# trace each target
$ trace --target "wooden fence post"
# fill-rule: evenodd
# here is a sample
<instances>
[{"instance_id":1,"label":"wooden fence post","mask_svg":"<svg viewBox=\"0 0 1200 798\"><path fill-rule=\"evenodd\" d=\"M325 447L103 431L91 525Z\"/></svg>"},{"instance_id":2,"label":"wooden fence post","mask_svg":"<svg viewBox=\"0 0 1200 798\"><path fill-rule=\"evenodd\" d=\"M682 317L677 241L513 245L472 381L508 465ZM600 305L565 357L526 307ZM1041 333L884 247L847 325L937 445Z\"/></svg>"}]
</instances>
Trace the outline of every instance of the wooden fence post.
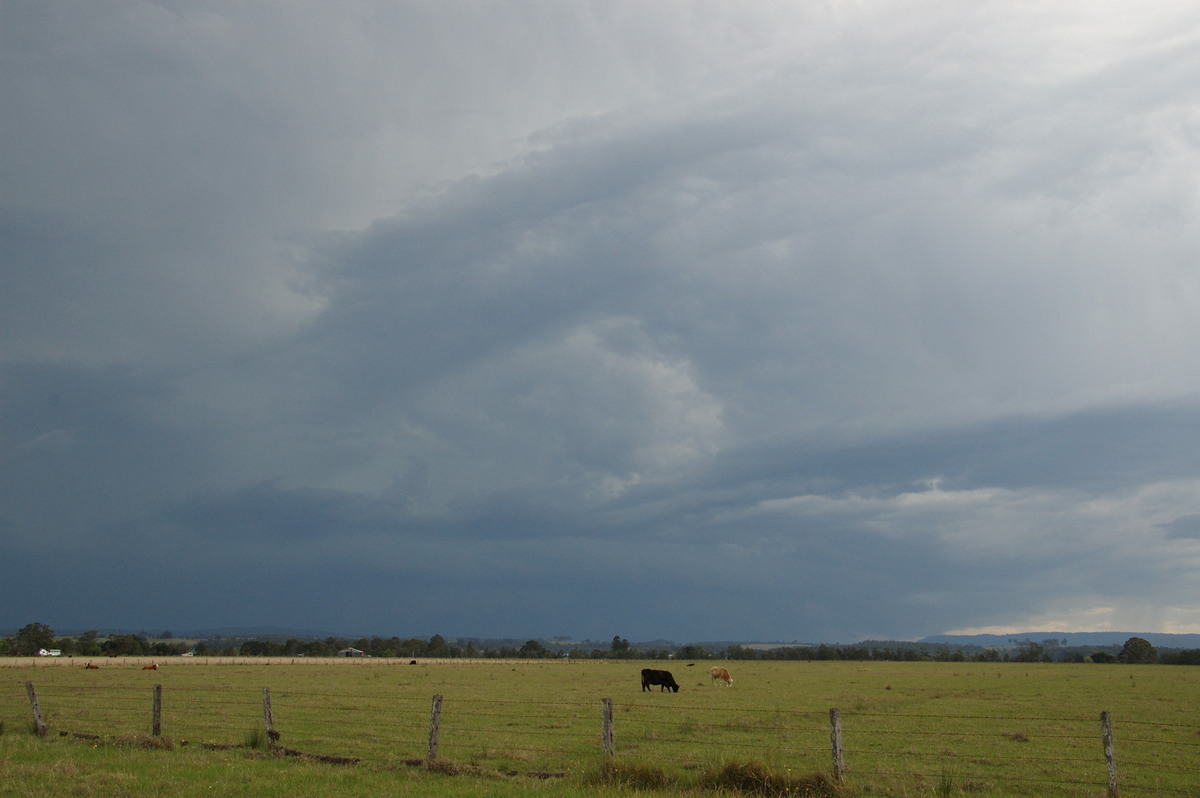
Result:
<instances>
[{"instance_id":1,"label":"wooden fence post","mask_svg":"<svg viewBox=\"0 0 1200 798\"><path fill-rule=\"evenodd\" d=\"M273 721L273 714L269 687L263 687L263 713L264 725L267 743L267 748L273 748L279 736L274 728Z\"/></svg>"},{"instance_id":2,"label":"wooden fence post","mask_svg":"<svg viewBox=\"0 0 1200 798\"><path fill-rule=\"evenodd\" d=\"M615 755L613 717L613 710L612 703L610 698L601 698L602 710L602 741L605 754L611 757Z\"/></svg>"},{"instance_id":3,"label":"wooden fence post","mask_svg":"<svg viewBox=\"0 0 1200 798\"><path fill-rule=\"evenodd\" d=\"M836 708L831 708L829 712L830 724L830 733L833 763L833 773L835 781L840 782L844 781L846 769L844 757L840 711Z\"/></svg>"},{"instance_id":4,"label":"wooden fence post","mask_svg":"<svg viewBox=\"0 0 1200 798\"><path fill-rule=\"evenodd\" d=\"M34 718L36 732L39 737L45 737L48 732L48 728L41 711L33 684L30 680L25 683L26 690L31 706Z\"/></svg>"},{"instance_id":5,"label":"wooden fence post","mask_svg":"<svg viewBox=\"0 0 1200 798\"><path fill-rule=\"evenodd\" d=\"M429 729L428 752L427 766L432 767L437 757L438 746L440 727L441 709L443 697L440 693L433 696Z\"/></svg>"},{"instance_id":6,"label":"wooden fence post","mask_svg":"<svg viewBox=\"0 0 1200 798\"><path fill-rule=\"evenodd\" d=\"M161 736L162 691L162 685L158 684L153 686L152 711L152 736L156 737Z\"/></svg>"},{"instance_id":7,"label":"wooden fence post","mask_svg":"<svg viewBox=\"0 0 1200 798\"><path fill-rule=\"evenodd\" d=\"M1118 798L1118 786L1113 741L1111 713L1103 711L1100 716L1103 744L1108 773L1108 798Z\"/></svg>"}]
</instances>

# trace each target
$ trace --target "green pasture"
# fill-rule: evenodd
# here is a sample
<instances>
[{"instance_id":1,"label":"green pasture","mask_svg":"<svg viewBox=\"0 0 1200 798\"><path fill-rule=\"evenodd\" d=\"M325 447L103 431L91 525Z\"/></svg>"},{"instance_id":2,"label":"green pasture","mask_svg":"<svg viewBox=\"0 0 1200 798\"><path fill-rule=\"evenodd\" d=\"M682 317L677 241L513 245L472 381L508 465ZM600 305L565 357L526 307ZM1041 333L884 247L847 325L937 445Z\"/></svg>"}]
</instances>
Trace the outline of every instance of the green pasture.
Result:
<instances>
[{"instance_id":1,"label":"green pasture","mask_svg":"<svg viewBox=\"0 0 1200 798\"><path fill-rule=\"evenodd\" d=\"M428 662L410 666L407 660L215 662L165 661L153 672L133 660L97 660L100 670L84 670L82 659L0 668L0 795L335 795L350 791L394 795L438 795L771 794L866 795L1105 796L1108 780L1099 713L1111 712L1121 795L1200 796L1200 669L1178 666L985 663L732 662L733 687L711 683L706 662L535 661ZM639 671L645 666L670 668L682 688L679 693L641 691ZM842 786L833 785L829 709L840 712L846 771ZM262 688L268 688L274 725L283 749L312 756L282 755L266 746ZM436 766L427 761L433 695L443 696ZM615 757L606 757L602 745L602 698L613 702ZM31 681L50 732L36 738L25 683ZM162 685L161 737L151 736L154 685Z\"/></svg>"}]
</instances>

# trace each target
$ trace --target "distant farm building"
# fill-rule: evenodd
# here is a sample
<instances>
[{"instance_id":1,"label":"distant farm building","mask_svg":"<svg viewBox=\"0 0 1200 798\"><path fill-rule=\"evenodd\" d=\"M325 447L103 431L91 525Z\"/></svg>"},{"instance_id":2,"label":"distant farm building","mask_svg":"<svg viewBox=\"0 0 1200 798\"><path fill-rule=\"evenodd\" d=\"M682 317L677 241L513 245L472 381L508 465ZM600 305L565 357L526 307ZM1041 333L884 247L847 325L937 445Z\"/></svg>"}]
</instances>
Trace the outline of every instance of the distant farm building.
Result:
<instances>
[{"instance_id":1,"label":"distant farm building","mask_svg":"<svg viewBox=\"0 0 1200 798\"><path fill-rule=\"evenodd\" d=\"M340 650L337 654L338 657L364 657L365 653L361 650L351 647Z\"/></svg>"},{"instance_id":2,"label":"distant farm building","mask_svg":"<svg viewBox=\"0 0 1200 798\"><path fill-rule=\"evenodd\" d=\"M38 656L47 657L61 657L61 649L47 649L43 648L38 651Z\"/></svg>"}]
</instances>

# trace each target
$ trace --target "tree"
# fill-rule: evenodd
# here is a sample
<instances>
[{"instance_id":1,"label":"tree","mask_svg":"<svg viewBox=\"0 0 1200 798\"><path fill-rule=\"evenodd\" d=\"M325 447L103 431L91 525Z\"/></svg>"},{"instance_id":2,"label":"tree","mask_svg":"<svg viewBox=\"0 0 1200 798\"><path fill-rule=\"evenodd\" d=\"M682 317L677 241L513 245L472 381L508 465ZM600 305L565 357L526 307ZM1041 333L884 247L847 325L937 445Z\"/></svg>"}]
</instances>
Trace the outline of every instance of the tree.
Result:
<instances>
[{"instance_id":1,"label":"tree","mask_svg":"<svg viewBox=\"0 0 1200 798\"><path fill-rule=\"evenodd\" d=\"M1190 665L1200 665L1200 649L1186 649L1173 652L1165 653L1160 657L1160 663L1165 664Z\"/></svg>"},{"instance_id":2,"label":"tree","mask_svg":"<svg viewBox=\"0 0 1200 798\"><path fill-rule=\"evenodd\" d=\"M95 630L88 630L76 640L76 653L82 656L98 656L102 654L101 644L98 639L98 632Z\"/></svg>"},{"instance_id":3,"label":"tree","mask_svg":"<svg viewBox=\"0 0 1200 798\"><path fill-rule=\"evenodd\" d=\"M109 634L104 642L100 646L103 653L108 656L141 656L147 653L147 646L144 637L132 634Z\"/></svg>"},{"instance_id":4,"label":"tree","mask_svg":"<svg viewBox=\"0 0 1200 798\"><path fill-rule=\"evenodd\" d=\"M1153 664L1158 662L1158 654L1156 648L1143 638L1137 637L1132 637L1126 641L1122 650L1118 655L1119 661L1130 664Z\"/></svg>"},{"instance_id":5,"label":"tree","mask_svg":"<svg viewBox=\"0 0 1200 798\"><path fill-rule=\"evenodd\" d=\"M14 639L12 650L15 656L34 656L42 649L47 649L53 646L55 635L50 627L41 623L30 623L20 629Z\"/></svg>"},{"instance_id":6,"label":"tree","mask_svg":"<svg viewBox=\"0 0 1200 798\"><path fill-rule=\"evenodd\" d=\"M276 642L252 640L246 640L239 646L239 654L242 656L282 656L283 645Z\"/></svg>"},{"instance_id":7,"label":"tree","mask_svg":"<svg viewBox=\"0 0 1200 798\"><path fill-rule=\"evenodd\" d=\"M679 649L678 656L681 659L712 659L712 654L702 646L694 644L688 644ZM735 645L729 647L728 659L738 659L745 658L740 655L742 647Z\"/></svg>"},{"instance_id":8,"label":"tree","mask_svg":"<svg viewBox=\"0 0 1200 798\"><path fill-rule=\"evenodd\" d=\"M618 635L613 638L611 645L611 656L614 658L628 658L631 656L630 643Z\"/></svg>"},{"instance_id":9,"label":"tree","mask_svg":"<svg viewBox=\"0 0 1200 798\"><path fill-rule=\"evenodd\" d=\"M545 658L549 656L549 652L540 642L530 639L518 650L517 655L522 658Z\"/></svg>"}]
</instances>

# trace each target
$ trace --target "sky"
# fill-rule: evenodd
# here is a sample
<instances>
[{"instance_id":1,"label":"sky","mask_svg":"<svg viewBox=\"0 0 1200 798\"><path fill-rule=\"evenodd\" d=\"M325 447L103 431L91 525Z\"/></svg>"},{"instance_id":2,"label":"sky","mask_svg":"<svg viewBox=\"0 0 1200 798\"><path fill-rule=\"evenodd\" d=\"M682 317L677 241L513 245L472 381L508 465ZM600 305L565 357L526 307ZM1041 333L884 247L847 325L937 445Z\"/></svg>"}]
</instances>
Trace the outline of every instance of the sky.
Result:
<instances>
[{"instance_id":1,"label":"sky","mask_svg":"<svg viewBox=\"0 0 1200 798\"><path fill-rule=\"evenodd\" d=\"M0 0L0 627L185 629L266 625L364 635L834 642L1025 630L1200 633L1200 8L1193 3L842 1L241 2Z\"/></svg>"}]
</instances>

